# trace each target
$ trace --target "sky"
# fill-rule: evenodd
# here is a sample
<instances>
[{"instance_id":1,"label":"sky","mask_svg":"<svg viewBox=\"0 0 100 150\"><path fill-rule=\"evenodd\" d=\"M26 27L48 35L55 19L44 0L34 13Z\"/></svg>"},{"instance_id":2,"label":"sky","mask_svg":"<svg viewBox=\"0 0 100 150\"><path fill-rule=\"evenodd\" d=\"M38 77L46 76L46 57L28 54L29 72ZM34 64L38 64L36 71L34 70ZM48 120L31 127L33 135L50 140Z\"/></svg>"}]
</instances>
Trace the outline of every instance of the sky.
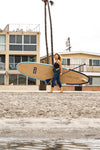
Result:
<instances>
[{"instance_id":1,"label":"sky","mask_svg":"<svg viewBox=\"0 0 100 150\"><path fill-rule=\"evenodd\" d=\"M54 51L54 53L59 52L64 52L66 48L66 44L65 44L68 37L70 37L71 47L71 51L82 51L89 52L100 53L100 0L54 0L54 6L51 7L51 11L53 28ZM4 28L7 24L40 24L40 30L41 34L40 39L40 56L44 56L46 54L44 30L44 3L40 0L0 0L0 28ZM51 52L50 39L50 30L49 21L47 18L48 24L48 37L49 49L49 53Z\"/></svg>"}]
</instances>

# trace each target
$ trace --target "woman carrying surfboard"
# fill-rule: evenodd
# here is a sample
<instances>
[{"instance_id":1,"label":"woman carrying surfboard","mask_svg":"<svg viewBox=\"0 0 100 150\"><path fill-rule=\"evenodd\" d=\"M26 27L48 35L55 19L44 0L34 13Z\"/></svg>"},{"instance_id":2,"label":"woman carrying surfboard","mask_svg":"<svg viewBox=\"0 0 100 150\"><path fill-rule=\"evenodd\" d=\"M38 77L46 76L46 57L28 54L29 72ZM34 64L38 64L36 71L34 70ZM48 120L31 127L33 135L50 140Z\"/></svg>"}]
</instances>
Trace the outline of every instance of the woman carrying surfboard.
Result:
<instances>
[{"instance_id":1,"label":"woman carrying surfboard","mask_svg":"<svg viewBox=\"0 0 100 150\"><path fill-rule=\"evenodd\" d=\"M61 83L60 80L60 75L62 75L62 69L61 60L61 56L57 53L56 52L55 57L56 62L54 63L54 67L53 71L54 69L54 74L52 80L51 88L50 93L52 93L54 88L55 82L56 81L57 81L57 85L58 84L60 88L60 92L62 93L63 92L63 88Z\"/></svg>"}]
</instances>

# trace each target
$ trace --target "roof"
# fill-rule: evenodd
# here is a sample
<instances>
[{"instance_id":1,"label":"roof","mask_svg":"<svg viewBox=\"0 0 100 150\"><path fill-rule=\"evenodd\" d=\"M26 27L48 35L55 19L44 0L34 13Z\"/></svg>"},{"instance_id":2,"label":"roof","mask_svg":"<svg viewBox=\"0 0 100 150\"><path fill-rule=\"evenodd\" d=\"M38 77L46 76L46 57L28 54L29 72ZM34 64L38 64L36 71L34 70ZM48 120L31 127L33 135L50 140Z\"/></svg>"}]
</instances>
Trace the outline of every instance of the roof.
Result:
<instances>
[{"instance_id":1,"label":"roof","mask_svg":"<svg viewBox=\"0 0 100 150\"><path fill-rule=\"evenodd\" d=\"M82 54L91 55L100 56L100 53L89 52L79 51L72 51L70 52L59 52L60 55L63 55L67 54L65 55L72 54ZM39 58L42 59L48 56L46 56L46 55ZM51 56L51 54L48 55Z\"/></svg>"}]
</instances>

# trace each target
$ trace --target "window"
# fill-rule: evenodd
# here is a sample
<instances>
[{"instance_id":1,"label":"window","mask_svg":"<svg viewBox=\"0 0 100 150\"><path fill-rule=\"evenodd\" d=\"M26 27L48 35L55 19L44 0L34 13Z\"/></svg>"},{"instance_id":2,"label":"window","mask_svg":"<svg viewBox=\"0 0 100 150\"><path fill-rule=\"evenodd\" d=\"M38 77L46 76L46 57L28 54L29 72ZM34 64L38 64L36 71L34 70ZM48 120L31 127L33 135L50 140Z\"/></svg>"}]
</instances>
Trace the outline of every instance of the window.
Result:
<instances>
[{"instance_id":1,"label":"window","mask_svg":"<svg viewBox=\"0 0 100 150\"><path fill-rule=\"evenodd\" d=\"M16 43L22 43L22 35L17 35L16 38Z\"/></svg>"},{"instance_id":2,"label":"window","mask_svg":"<svg viewBox=\"0 0 100 150\"><path fill-rule=\"evenodd\" d=\"M5 63L5 56L4 55L0 55L0 62Z\"/></svg>"},{"instance_id":3,"label":"window","mask_svg":"<svg viewBox=\"0 0 100 150\"><path fill-rule=\"evenodd\" d=\"M15 35L10 35L10 39L9 43L15 43Z\"/></svg>"},{"instance_id":4,"label":"window","mask_svg":"<svg viewBox=\"0 0 100 150\"><path fill-rule=\"evenodd\" d=\"M100 66L100 60L93 60L93 66Z\"/></svg>"},{"instance_id":5,"label":"window","mask_svg":"<svg viewBox=\"0 0 100 150\"><path fill-rule=\"evenodd\" d=\"M17 85L17 75L9 75L9 84Z\"/></svg>"},{"instance_id":6,"label":"window","mask_svg":"<svg viewBox=\"0 0 100 150\"><path fill-rule=\"evenodd\" d=\"M37 36L36 35L32 36L34 35L31 35L31 43L36 44L37 42Z\"/></svg>"},{"instance_id":7,"label":"window","mask_svg":"<svg viewBox=\"0 0 100 150\"><path fill-rule=\"evenodd\" d=\"M10 50L11 51L22 51L22 45L11 45L9 46Z\"/></svg>"},{"instance_id":8,"label":"window","mask_svg":"<svg viewBox=\"0 0 100 150\"><path fill-rule=\"evenodd\" d=\"M12 70L16 70L17 68L16 69L17 64L21 62L21 56L9 56L9 69Z\"/></svg>"},{"instance_id":9,"label":"window","mask_svg":"<svg viewBox=\"0 0 100 150\"><path fill-rule=\"evenodd\" d=\"M24 51L35 51L36 49L36 45L24 45Z\"/></svg>"},{"instance_id":10,"label":"window","mask_svg":"<svg viewBox=\"0 0 100 150\"><path fill-rule=\"evenodd\" d=\"M70 59L67 59L67 65L70 65Z\"/></svg>"},{"instance_id":11,"label":"window","mask_svg":"<svg viewBox=\"0 0 100 150\"><path fill-rule=\"evenodd\" d=\"M11 74L13 75L9 75L9 84L16 85L36 85L36 79L31 78L21 75L17 75L13 74L15 75Z\"/></svg>"},{"instance_id":12,"label":"window","mask_svg":"<svg viewBox=\"0 0 100 150\"><path fill-rule=\"evenodd\" d=\"M0 70L5 70L5 56L4 55L0 55Z\"/></svg>"},{"instance_id":13,"label":"window","mask_svg":"<svg viewBox=\"0 0 100 150\"><path fill-rule=\"evenodd\" d=\"M26 56L14 55L16 56L10 55L9 58L9 69L12 70L16 70L17 68L16 67L18 63L23 62L36 62L36 56L35 55L31 56Z\"/></svg>"},{"instance_id":14,"label":"window","mask_svg":"<svg viewBox=\"0 0 100 150\"><path fill-rule=\"evenodd\" d=\"M16 70L15 61L15 56L9 56L9 69L12 70Z\"/></svg>"},{"instance_id":15,"label":"window","mask_svg":"<svg viewBox=\"0 0 100 150\"><path fill-rule=\"evenodd\" d=\"M89 59L89 66L92 66L92 59Z\"/></svg>"},{"instance_id":16,"label":"window","mask_svg":"<svg viewBox=\"0 0 100 150\"><path fill-rule=\"evenodd\" d=\"M15 56L15 64L17 64L21 62L21 56Z\"/></svg>"},{"instance_id":17,"label":"window","mask_svg":"<svg viewBox=\"0 0 100 150\"><path fill-rule=\"evenodd\" d=\"M12 51L36 51L37 49L37 36L35 35L10 35L9 40L9 44L10 42L9 46L9 50Z\"/></svg>"},{"instance_id":18,"label":"window","mask_svg":"<svg viewBox=\"0 0 100 150\"><path fill-rule=\"evenodd\" d=\"M22 56L22 62L24 62L28 61L28 56Z\"/></svg>"},{"instance_id":19,"label":"window","mask_svg":"<svg viewBox=\"0 0 100 150\"><path fill-rule=\"evenodd\" d=\"M89 59L89 66L100 66L100 60L98 59L99 60L95 59Z\"/></svg>"},{"instance_id":20,"label":"window","mask_svg":"<svg viewBox=\"0 0 100 150\"><path fill-rule=\"evenodd\" d=\"M62 65L70 65L70 59L68 58L63 58L62 61Z\"/></svg>"},{"instance_id":21,"label":"window","mask_svg":"<svg viewBox=\"0 0 100 150\"><path fill-rule=\"evenodd\" d=\"M18 43L22 43L22 35L10 35L10 37L9 41L10 39L9 43L13 43L14 44Z\"/></svg>"},{"instance_id":22,"label":"window","mask_svg":"<svg viewBox=\"0 0 100 150\"><path fill-rule=\"evenodd\" d=\"M28 85L36 85L36 79L30 78L28 78Z\"/></svg>"},{"instance_id":23,"label":"window","mask_svg":"<svg viewBox=\"0 0 100 150\"><path fill-rule=\"evenodd\" d=\"M0 35L0 51L5 51L6 49L6 45L5 47L6 43L6 36L4 35Z\"/></svg>"},{"instance_id":24,"label":"window","mask_svg":"<svg viewBox=\"0 0 100 150\"><path fill-rule=\"evenodd\" d=\"M36 56L29 56L28 59L29 62L36 62Z\"/></svg>"},{"instance_id":25,"label":"window","mask_svg":"<svg viewBox=\"0 0 100 150\"><path fill-rule=\"evenodd\" d=\"M24 41L25 45L27 43L29 43L29 35L24 35Z\"/></svg>"},{"instance_id":26,"label":"window","mask_svg":"<svg viewBox=\"0 0 100 150\"><path fill-rule=\"evenodd\" d=\"M62 65L67 65L67 60L68 59L64 58L62 60Z\"/></svg>"},{"instance_id":27,"label":"window","mask_svg":"<svg viewBox=\"0 0 100 150\"><path fill-rule=\"evenodd\" d=\"M90 77L90 79L89 84L92 85L100 85L100 77Z\"/></svg>"},{"instance_id":28,"label":"window","mask_svg":"<svg viewBox=\"0 0 100 150\"><path fill-rule=\"evenodd\" d=\"M92 85L92 77L89 77L89 85Z\"/></svg>"},{"instance_id":29,"label":"window","mask_svg":"<svg viewBox=\"0 0 100 150\"><path fill-rule=\"evenodd\" d=\"M24 43L27 44L36 44L37 43L36 36L37 35L24 35Z\"/></svg>"},{"instance_id":30,"label":"window","mask_svg":"<svg viewBox=\"0 0 100 150\"><path fill-rule=\"evenodd\" d=\"M18 78L18 84L21 85L26 85L26 77L22 75L19 75Z\"/></svg>"},{"instance_id":31,"label":"window","mask_svg":"<svg viewBox=\"0 0 100 150\"><path fill-rule=\"evenodd\" d=\"M4 75L0 75L0 85L4 85Z\"/></svg>"}]
</instances>

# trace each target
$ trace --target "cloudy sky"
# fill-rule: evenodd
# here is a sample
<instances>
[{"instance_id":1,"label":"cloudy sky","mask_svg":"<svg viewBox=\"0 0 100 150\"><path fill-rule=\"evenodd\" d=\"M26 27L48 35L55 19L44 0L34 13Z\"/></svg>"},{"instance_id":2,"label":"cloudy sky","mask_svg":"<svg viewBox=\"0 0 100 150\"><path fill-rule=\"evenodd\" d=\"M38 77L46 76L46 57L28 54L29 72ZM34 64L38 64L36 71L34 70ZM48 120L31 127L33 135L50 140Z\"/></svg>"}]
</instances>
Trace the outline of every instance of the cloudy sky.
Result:
<instances>
[{"instance_id":1,"label":"cloudy sky","mask_svg":"<svg viewBox=\"0 0 100 150\"><path fill-rule=\"evenodd\" d=\"M54 42L54 51L57 52L63 52L66 47L65 43L68 37L70 37L71 41L72 51L83 51L100 53L100 0L54 0L55 4L51 9L52 15L53 28ZM7 25L5 24L40 24L41 40L40 48L40 52L41 56L45 55L44 24L44 5L42 1L41 3L41 0L0 0L0 28L4 29L3 28ZM49 49L49 53L50 51L50 40L49 27L49 23L48 25L48 33Z\"/></svg>"}]
</instances>

